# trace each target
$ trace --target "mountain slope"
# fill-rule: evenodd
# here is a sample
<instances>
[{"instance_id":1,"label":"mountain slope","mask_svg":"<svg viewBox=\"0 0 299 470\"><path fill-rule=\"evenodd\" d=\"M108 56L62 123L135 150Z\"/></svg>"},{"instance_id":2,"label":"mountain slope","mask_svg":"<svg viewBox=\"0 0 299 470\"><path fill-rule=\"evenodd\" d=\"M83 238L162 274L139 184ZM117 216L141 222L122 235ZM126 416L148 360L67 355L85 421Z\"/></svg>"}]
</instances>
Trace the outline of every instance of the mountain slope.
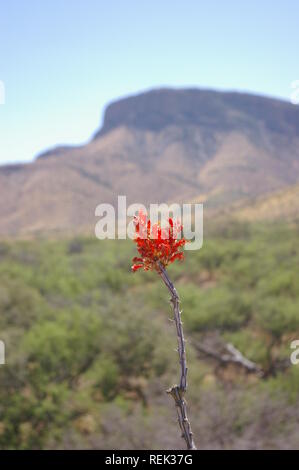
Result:
<instances>
[{"instance_id":1,"label":"mountain slope","mask_svg":"<svg viewBox=\"0 0 299 470\"><path fill-rule=\"evenodd\" d=\"M299 108L286 102L252 95L198 90L181 90L164 89L151 91L117 101L107 107L102 128L87 145L79 147L63 147L47 151L31 164L0 167L0 236L8 236L48 232L93 232L96 220L94 214L95 206L102 202L116 203L117 195L127 195L128 203L138 202L147 204L151 202L186 202L193 199L206 200L206 207L222 207L244 198L256 197L299 182Z\"/></svg>"},{"instance_id":2,"label":"mountain slope","mask_svg":"<svg viewBox=\"0 0 299 470\"><path fill-rule=\"evenodd\" d=\"M251 221L264 221L269 220L273 221L277 220L290 221L299 220L299 185L295 185L275 192L270 194L261 196L247 204L239 204L239 207L234 211L234 215L239 219Z\"/></svg>"}]
</instances>

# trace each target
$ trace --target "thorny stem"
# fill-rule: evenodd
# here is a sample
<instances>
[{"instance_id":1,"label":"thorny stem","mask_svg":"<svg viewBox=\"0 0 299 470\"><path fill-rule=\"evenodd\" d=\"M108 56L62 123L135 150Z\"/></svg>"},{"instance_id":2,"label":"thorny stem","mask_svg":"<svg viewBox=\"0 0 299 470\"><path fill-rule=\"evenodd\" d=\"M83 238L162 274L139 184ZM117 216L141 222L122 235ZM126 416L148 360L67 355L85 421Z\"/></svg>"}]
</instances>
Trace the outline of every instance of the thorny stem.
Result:
<instances>
[{"instance_id":1,"label":"thorny stem","mask_svg":"<svg viewBox=\"0 0 299 470\"><path fill-rule=\"evenodd\" d=\"M178 422L182 433L182 437L185 439L188 450L196 450L196 447L194 443L193 436L190 423L187 416L187 408L184 396L187 389L187 368L185 344L180 310L179 305L180 300L177 292L173 284L170 280L166 271L162 264L158 261L159 273L163 281L171 294L171 302L173 306L174 316L174 320L177 332L178 348L179 359L181 371L180 376L180 385L174 385L166 391L174 398L178 416Z\"/></svg>"}]
</instances>

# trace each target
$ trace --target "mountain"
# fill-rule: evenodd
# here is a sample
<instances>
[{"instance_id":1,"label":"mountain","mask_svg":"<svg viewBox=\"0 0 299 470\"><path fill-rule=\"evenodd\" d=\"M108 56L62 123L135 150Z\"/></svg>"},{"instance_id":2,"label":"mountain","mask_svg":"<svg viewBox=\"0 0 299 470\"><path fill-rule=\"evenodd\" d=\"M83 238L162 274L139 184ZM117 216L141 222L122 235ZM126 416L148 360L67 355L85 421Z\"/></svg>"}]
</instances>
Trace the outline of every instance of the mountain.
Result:
<instances>
[{"instance_id":1,"label":"mountain","mask_svg":"<svg viewBox=\"0 0 299 470\"><path fill-rule=\"evenodd\" d=\"M96 220L94 213L95 207L102 202L115 203L117 195L127 195L128 203L205 201L206 208L222 208L240 200L259 197L299 183L299 107L280 100L235 92L223 92L195 89L158 89L121 99L107 106L102 127L86 145L75 147L67 146L51 149L29 164L0 166L0 236L20 236L43 233L93 233Z\"/></svg>"}]
</instances>

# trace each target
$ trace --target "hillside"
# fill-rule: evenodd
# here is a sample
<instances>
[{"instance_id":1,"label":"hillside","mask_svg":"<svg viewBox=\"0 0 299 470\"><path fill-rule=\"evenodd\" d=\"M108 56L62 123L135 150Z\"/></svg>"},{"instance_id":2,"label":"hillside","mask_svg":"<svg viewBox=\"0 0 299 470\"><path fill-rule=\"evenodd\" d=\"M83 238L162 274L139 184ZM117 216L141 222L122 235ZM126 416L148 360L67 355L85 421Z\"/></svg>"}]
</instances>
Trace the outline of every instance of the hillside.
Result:
<instances>
[{"instance_id":1,"label":"hillside","mask_svg":"<svg viewBox=\"0 0 299 470\"><path fill-rule=\"evenodd\" d=\"M207 208L220 208L239 200L260 196L299 182L299 108L286 102L253 95L190 89L186 90L160 89L123 99L109 105L106 110L102 127L87 145L78 147L61 147L46 152L31 164L0 167L0 237L45 233L93 233L95 222L94 212L96 205L102 202L114 202L119 194L127 194L128 201L141 203L174 201L205 200Z\"/></svg>"},{"instance_id":2,"label":"hillside","mask_svg":"<svg viewBox=\"0 0 299 470\"><path fill-rule=\"evenodd\" d=\"M235 215L242 220L253 221L267 220L272 221L276 220L293 221L299 219L299 185L295 185L268 195L259 197L255 200L251 201L245 205L239 205L235 212Z\"/></svg>"}]
</instances>

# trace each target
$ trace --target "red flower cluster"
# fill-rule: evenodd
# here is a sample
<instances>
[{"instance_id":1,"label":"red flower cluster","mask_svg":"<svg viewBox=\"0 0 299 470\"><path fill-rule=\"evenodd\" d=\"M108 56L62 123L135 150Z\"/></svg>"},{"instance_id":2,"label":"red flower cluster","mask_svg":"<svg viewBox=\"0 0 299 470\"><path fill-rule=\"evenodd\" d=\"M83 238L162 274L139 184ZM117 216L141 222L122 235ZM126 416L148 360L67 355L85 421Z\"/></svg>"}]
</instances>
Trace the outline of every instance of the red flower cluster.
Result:
<instances>
[{"instance_id":1,"label":"red flower cluster","mask_svg":"<svg viewBox=\"0 0 299 470\"><path fill-rule=\"evenodd\" d=\"M159 271L159 263L161 263L164 267L178 259L183 259L184 255L181 249L187 241L183 238L178 239L179 234L182 232L182 225L178 222L174 222L172 218L169 218L167 228L161 228L160 223L151 225L151 222L141 210L138 215L134 219L136 233L134 240L137 245L137 249L141 257L134 257L133 262L132 271L136 271L141 268L145 270L155 270Z\"/></svg>"}]
</instances>

